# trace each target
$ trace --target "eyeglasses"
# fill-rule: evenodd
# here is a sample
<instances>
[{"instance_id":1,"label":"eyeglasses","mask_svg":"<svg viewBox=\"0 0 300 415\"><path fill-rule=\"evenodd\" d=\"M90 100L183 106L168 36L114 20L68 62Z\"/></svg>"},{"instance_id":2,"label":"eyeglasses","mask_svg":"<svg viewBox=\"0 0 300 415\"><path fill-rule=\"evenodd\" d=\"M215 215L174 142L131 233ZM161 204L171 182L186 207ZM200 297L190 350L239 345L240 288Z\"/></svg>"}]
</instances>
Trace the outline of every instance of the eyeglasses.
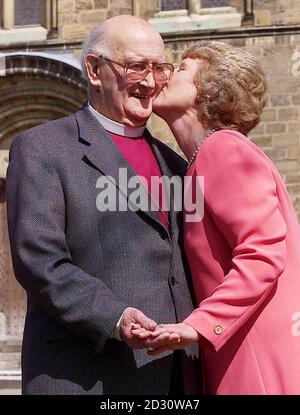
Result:
<instances>
[{"instance_id":1,"label":"eyeglasses","mask_svg":"<svg viewBox=\"0 0 300 415\"><path fill-rule=\"evenodd\" d=\"M156 63L148 64L144 62L133 61L129 62L125 62L125 64L118 62L102 56L98 56L106 61L108 61L118 65L124 68L124 76L133 81L140 81L148 75L150 71L153 73L154 78L156 82L161 84L165 83L172 77L174 70L174 66L169 63Z\"/></svg>"}]
</instances>

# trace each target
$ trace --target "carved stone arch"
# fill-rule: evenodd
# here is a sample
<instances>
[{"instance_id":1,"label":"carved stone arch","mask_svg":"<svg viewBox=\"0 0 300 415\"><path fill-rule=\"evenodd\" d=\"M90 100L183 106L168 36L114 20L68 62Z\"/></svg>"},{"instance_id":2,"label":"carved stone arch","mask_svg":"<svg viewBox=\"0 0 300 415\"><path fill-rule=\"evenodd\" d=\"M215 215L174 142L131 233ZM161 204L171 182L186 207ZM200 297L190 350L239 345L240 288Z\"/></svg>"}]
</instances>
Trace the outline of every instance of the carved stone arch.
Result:
<instances>
[{"instance_id":1,"label":"carved stone arch","mask_svg":"<svg viewBox=\"0 0 300 415\"><path fill-rule=\"evenodd\" d=\"M86 81L82 78L80 69L78 64L72 63L65 61L59 60L59 56L42 53L38 54L26 53L17 53L5 56L5 76L0 77L0 148L4 148L8 149L12 140L18 132L28 129L41 123L65 116L75 111L82 106L86 99Z\"/></svg>"},{"instance_id":2,"label":"carved stone arch","mask_svg":"<svg viewBox=\"0 0 300 415\"><path fill-rule=\"evenodd\" d=\"M5 164L6 151L8 152L11 143L16 134L39 124L68 115L81 107L87 99L87 87L86 82L82 77L78 62L62 56L48 53L23 52L4 55L0 57L0 121L0 157ZM2 196L0 200L0 332L0 338L10 338L21 337L22 333L26 308L25 294L23 290L14 278L11 261L6 219L6 204L3 196L5 169L0 165Z\"/></svg>"}]
</instances>

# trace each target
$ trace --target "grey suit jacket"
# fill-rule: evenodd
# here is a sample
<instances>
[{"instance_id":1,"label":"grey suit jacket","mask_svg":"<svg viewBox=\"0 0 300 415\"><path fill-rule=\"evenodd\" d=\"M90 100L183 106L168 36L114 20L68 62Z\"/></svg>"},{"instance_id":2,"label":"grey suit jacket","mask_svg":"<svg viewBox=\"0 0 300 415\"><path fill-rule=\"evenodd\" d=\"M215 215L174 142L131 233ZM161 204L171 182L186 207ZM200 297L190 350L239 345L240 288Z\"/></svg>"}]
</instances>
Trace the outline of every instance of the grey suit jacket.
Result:
<instances>
[{"instance_id":1,"label":"grey suit jacket","mask_svg":"<svg viewBox=\"0 0 300 415\"><path fill-rule=\"evenodd\" d=\"M7 199L9 231L14 269L17 279L27 292L28 304L22 351L23 394L164 394L168 392L172 359L172 352L156 358L147 356L146 350L130 350L125 343L110 338L114 326L127 306L136 307L158 322L176 322L185 318L193 309L189 282L190 278L182 248L181 213L170 211L170 235L165 229L154 212L133 211L101 212L95 207L98 190L95 183L101 175L111 176L118 183L119 167L128 168L128 178L136 174L97 121L85 106L73 115L38 126L16 137L11 147L7 181ZM177 154L147 133L149 142L163 174L184 176L185 162ZM185 353L183 368L189 368L188 385L194 387L192 370L198 370L194 349L192 358ZM187 389L188 394L196 389Z\"/></svg>"}]
</instances>

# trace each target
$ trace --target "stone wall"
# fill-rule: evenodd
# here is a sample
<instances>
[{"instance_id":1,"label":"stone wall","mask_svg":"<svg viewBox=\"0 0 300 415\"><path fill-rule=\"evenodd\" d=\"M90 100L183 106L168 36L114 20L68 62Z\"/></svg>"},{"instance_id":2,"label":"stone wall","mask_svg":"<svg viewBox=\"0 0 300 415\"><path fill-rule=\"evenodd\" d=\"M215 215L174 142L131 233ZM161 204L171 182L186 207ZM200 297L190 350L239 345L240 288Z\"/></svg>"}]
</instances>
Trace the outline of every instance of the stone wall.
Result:
<instances>
[{"instance_id":1,"label":"stone wall","mask_svg":"<svg viewBox=\"0 0 300 415\"><path fill-rule=\"evenodd\" d=\"M254 10L255 18L254 25L257 26L284 25L292 25L300 23L300 0L254 0ZM231 0L231 5L237 8L238 11L243 12L243 1L239 0Z\"/></svg>"},{"instance_id":2,"label":"stone wall","mask_svg":"<svg viewBox=\"0 0 300 415\"><path fill-rule=\"evenodd\" d=\"M254 2L255 4L255 26L278 25L292 25L300 23L300 0L278 0L274 1L264 0L259 0Z\"/></svg>"},{"instance_id":3,"label":"stone wall","mask_svg":"<svg viewBox=\"0 0 300 415\"><path fill-rule=\"evenodd\" d=\"M159 1L157 0L136 1L128 0L60 0L58 3L58 33L60 38L67 39L74 39L83 37L90 28L96 24L112 16L120 14L134 14L147 19L153 16L159 9Z\"/></svg>"},{"instance_id":4,"label":"stone wall","mask_svg":"<svg viewBox=\"0 0 300 415\"><path fill-rule=\"evenodd\" d=\"M299 96L300 78L300 72L298 68L300 45L300 35L247 39L245 43L247 48L251 52L255 53L260 59L267 75L269 92L266 107L262 118L262 122L255 129L251 135L253 139L274 161L284 178L291 196L299 218L300 220L300 143L299 139L300 127L300 100Z\"/></svg>"}]
</instances>

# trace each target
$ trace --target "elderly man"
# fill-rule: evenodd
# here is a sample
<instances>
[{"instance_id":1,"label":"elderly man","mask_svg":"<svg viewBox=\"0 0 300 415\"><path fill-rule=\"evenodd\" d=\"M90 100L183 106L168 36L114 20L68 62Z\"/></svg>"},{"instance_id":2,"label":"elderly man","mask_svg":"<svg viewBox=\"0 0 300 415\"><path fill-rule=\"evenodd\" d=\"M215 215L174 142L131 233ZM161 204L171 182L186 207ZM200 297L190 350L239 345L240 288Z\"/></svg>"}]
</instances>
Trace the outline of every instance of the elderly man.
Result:
<instances>
[{"instance_id":1,"label":"elderly man","mask_svg":"<svg viewBox=\"0 0 300 415\"><path fill-rule=\"evenodd\" d=\"M173 379L179 381L191 356L181 355L181 369L171 350L161 358L150 357L146 351L147 337L137 340L131 334L132 327L144 327L150 332L155 329L156 321L178 322L193 310L181 244L180 215L171 207L170 212L160 207L159 211L124 208L131 195L124 195L120 180L120 171L125 171L129 179L141 174L149 184L152 176L184 175L185 163L176 153L152 137L145 129L145 124L152 111L152 103L172 74L173 66L165 62L164 44L160 36L146 21L129 16L116 16L95 27L84 42L82 56L83 69L88 81L89 102L75 114L34 128L16 137L11 148L7 182L8 217L11 247L15 276L28 293L28 306L22 350L23 394L164 394L177 391ZM104 177L108 179L124 198L117 209L104 209L104 200L99 197L100 182ZM181 385L193 386L193 375L190 371ZM158 205L150 190L144 194ZM196 391L185 387L186 392Z\"/></svg>"}]
</instances>

